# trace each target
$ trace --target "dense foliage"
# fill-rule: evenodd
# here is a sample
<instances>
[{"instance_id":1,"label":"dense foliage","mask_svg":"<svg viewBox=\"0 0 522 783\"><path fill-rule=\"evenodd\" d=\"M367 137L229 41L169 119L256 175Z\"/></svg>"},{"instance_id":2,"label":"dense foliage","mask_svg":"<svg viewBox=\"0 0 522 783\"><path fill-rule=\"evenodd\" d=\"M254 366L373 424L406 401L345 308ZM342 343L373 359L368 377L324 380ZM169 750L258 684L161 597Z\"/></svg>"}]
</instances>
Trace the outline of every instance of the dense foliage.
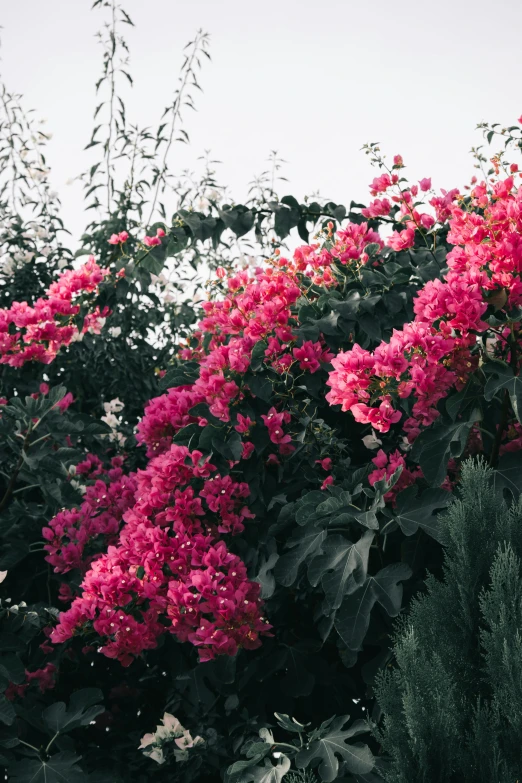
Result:
<instances>
[{"instance_id":1,"label":"dense foliage","mask_svg":"<svg viewBox=\"0 0 522 783\"><path fill-rule=\"evenodd\" d=\"M408 183L400 154L389 167L376 144L365 149L378 174L371 183L371 204L344 206L275 195L279 161L257 181L246 204L237 204L219 187L209 159L202 177L170 175L167 162L174 141L188 141L181 110L190 105L209 40L202 32L189 44L178 87L155 133L130 125L116 87L129 77L121 25L133 23L116 2L97 2L110 16L101 36L105 60L98 88L108 92L96 109L97 127L88 146L103 153L82 177L93 217L75 254L65 247L57 199L50 189L44 150L46 137L23 112L18 97L3 90L0 299L0 497L3 587L0 642L2 758L10 781L190 781L377 781L388 771L376 730L375 677L393 658L389 640L393 620L423 586L427 569L439 573L446 534L437 512L451 504L465 456L482 455L494 472L497 491L517 497L521 487L520 309L522 305L522 200L516 165L505 158L522 143L518 129L485 128L489 142L499 133L507 150L463 191L433 192L429 177Z\"/></svg>"},{"instance_id":2,"label":"dense foliage","mask_svg":"<svg viewBox=\"0 0 522 783\"><path fill-rule=\"evenodd\" d=\"M520 500L509 507L496 486L493 472L471 462L464 463L461 493L440 520L447 544L442 581L429 577L427 593L414 600L407 617L402 618L393 651L399 667L378 675L377 696L385 714L381 741L393 761L384 779L396 782L417 781L444 782L470 780L497 783L517 779L521 768L522 694L522 575L521 556L522 534Z\"/></svg>"}]
</instances>

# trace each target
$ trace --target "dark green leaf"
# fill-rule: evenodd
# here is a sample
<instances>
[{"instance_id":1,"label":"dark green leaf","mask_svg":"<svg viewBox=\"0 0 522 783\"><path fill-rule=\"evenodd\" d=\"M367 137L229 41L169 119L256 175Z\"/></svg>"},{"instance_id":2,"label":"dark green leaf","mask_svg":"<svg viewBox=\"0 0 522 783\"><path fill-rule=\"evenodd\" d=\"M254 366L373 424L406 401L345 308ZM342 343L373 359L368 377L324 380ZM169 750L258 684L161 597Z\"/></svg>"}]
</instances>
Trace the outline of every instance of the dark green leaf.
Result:
<instances>
[{"instance_id":1,"label":"dark green leaf","mask_svg":"<svg viewBox=\"0 0 522 783\"><path fill-rule=\"evenodd\" d=\"M348 648L355 651L359 650L366 635L369 626L371 612L376 602L380 603L390 617L394 617L399 613L401 606L403 589L400 583L411 576L411 569L403 563L397 563L385 567L374 576L368 576L365 584L354 593L345 598L336 616L335 627L344 642Z\"/></svg>"},{"instance_id":2,"label":"dark green leaf","mask_svg":"<svg viewBox=\"0 0 522 783\"><path fill-rule=\"evenodd\" d=\"M418 486L411 486L398 493L396 500L396 519L404 534L408 536L413 535L420 527L434 539L443 543L443 539L438 520L438 511L447 507L451 500L452 496L450 492L440 489L427 489L418 497Z\"/></svg>"},{"instance_id":3,"label":"dark green leaf","mask_svg":"<svg viewBox=\"0 0 522 783\"><path fill-rule=\"evenodd\" d=\"M338 756L345 762L347 771L353 774L364 774L369 772L373 769L375 762L374 758L368 746L361 743L348 744L347 740L359 734L369 732L370 728L367 722L360 720L356 721L347 729L343 728L349 719L349 716L344 716L335 719L331 724L327 733L321 738L311 742L296 755L296 764L298 768L307 768L313 761L321 760L318 769L322 781L329 783L337 778L339 769Z\"/></svg>"}]
</instances>

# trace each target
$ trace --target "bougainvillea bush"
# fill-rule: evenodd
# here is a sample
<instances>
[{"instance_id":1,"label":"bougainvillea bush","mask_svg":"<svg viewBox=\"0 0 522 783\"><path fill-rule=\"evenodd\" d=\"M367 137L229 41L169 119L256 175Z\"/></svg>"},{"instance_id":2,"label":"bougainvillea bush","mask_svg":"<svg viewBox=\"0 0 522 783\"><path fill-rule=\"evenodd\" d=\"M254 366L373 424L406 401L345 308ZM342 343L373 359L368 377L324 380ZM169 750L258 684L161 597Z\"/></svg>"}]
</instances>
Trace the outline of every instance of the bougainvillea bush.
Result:
<instances>
[{"instance_id":1,"label":"bougainvillea bush","mask_svg":"<svg viewBox=\"0 0 522 783\"><path fill-rule=\"evenodd\" d=\"M17 97L4 90L0 342L0 516L2 591L0 647L1 761L12 781L247 781L378 781L387 775L387 758L380 745L374 681L393 661L390 639L393 621L422 587L428 571L440 574L446 535L437 515L458 495L462 460L470 456L489 464L498 492L517 498L522 487L522 414L520 321L522 310L522 193L515 155L522 143L518 127L484 126L489 143L499 136L505 148L489 162L476 151L477 175L462 189L435 191L428 176L411 178L400 154L388 162L376 144L365 148L373 172L368 205L342 205L278 196L263 177L246 204L236 204L216 182L209 160L202 178L170 175L165 161L174 140L187 140L181 115L207 49L207 37L199 32L189 48L178 88L156 135L136 128L113 105L88 144L104 153L83 177L94 215L77 252L67 249L56 196L50 191L41 130L34 130ZM117 58L127 45L114 26L133 22L117 4L97 2L112 12L106 31L102 80L113 95L117 77L129 74Z\"/></svg>"}]
</instances>

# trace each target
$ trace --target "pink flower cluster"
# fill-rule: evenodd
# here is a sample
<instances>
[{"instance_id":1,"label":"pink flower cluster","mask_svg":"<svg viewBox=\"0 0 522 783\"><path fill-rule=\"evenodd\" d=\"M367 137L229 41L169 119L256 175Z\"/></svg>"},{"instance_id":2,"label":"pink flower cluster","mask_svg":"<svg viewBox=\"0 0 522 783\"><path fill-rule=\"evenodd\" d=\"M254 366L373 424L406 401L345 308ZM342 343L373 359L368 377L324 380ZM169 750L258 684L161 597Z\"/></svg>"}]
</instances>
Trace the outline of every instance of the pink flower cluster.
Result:
<instances>
[{"instance_id":1,"label":"pink flower cluster","mask_svg":"<svg viewBox=\"0 0 522 783\"><path fill-rule=\"evenodd\" d=\"M22 684L16 685L10 682L5 692L5 696L10 702L17 698L24 698L25 692L32 682L36 683L41 693L55 688L55 675L57 671L57 667L53 663L48 663L42 668L31 672L25 669L26 682Z\"/></svg>"},{"instance_id":2,"label":"pink flower cluster","mask_svg":"<svg viewBox=\"0 0 522 783\"><path fill-rule=\"evenodd\" d=\"M129 236L128 232L123 231L117 234L112 234L108 241L109 244L114 245L124 244L128 240Z\"/></svg>"},{"instance_id":3,"label":"pink flower cluster","mask_svg":"<svg viewBox=\"0 0 522 783\"><path fill-rule=\"evenodd\" d=\"M167 449L174 434L182 427L195 422L203 426L207 423L205 419L192 416L189 409L202 402L208 403L210 414L227 423L231 416L231 406L238 404L250 391L242 378L250 368L253 348L261 341L265 340L264 362L281 374L297 364L302 371L313 373L334 357L321 340L305 342L298 346L293 329L298 323L293 309L301 293L301 282L296 271L288 261L280 261L290 266L286 271L278 268L257 269L253 277L243 270L228 280L229 293L223 300L204 302L205 316L199 325L200 347L181 350L181 358L196 359L200 365L199 376L193 385L174 388L147 403L144 416L138 427L138 440L147 445L147 454L151 456ZM248 459L253 449L252 444L247 444L244 457ZM207 347L203 349L203 336L211 338ZM291 441L288 435L282 446Z\"/></svg>"},{"instance_id":4,"label":"pink flower cluster","mask_svg":"<svg viewBox=\"0 0 522 783\"><path fill-rule=\"evenodd\" d=\"M290 413L286 411L278 412L275 407L271 407L267 415L260 416L268 430L271 442L277 444L281 454L288 454L295 450L291 443L291 436L283 431L283 425L290 423L291 419Z\"/></svg>"},{"instance_id":5,"label":"pink flower cluster","mask_svg":"<svg viewBox=\"0 0 522 783\"><path fill-rule=\"evenodd\" d=\"M77 270L67 270L48 289L45 297L38 299L32 307L26 302L14 302L10 308L0 310L0 364L8 364L14 367L21 367L27 362L33 360L48 364L53 361L61 347L69 345L79 331L72 321L80 310L80 305L72 302L77 294L95 293L109 270L99 268L92 255L87 262ZM89 329L99 331L104 319L109 313L107 308L102 312L97 308L86 316L82 329L83 333Z\"/></svg>"},{"instance_id":6,"label":"pink flower cluster","mask_svg":"<svg viewBox=\"0 0 522 783\"><path fill-rule=\"evenodd\" d=\"M138 441L147 445L147 456L151 457L163 452L169 448L173 435L188 424L195 423L198 419L190 414L190 409L205 399L189 385L169 389L166 394L152 399L146 404L143 419L138 423L137 432Z\"/></svg>"},{"instance_id":7,"label":"pink flower cluster","mask_svg":"<svg viewBox=\"0 0 522 783\"><path fill-rule=\"evenodd\" d=\"M75 568L85 571L94 556L88 556L88 548L103 535L106 545L114 542L120 529L124 513L133 505L136 487L135 474L125 475L121 466L123 461L121 457L112 458L112 467L105 473L100 460L94 455L89 454L84 461L77 466L75 475L84 475L90 479L95 479L95 483L87 487L80 509L64 509L57 514L41 532L47 543L44 548L47 554L45 559L54 567L55 573L64 573ZM106 480L101 479L102 474Z\"/></svg>"},{"instance_id":8,"label":"pink flower cluster","mask_svg":"<svg viewBox=\"0 0 522 783\"><path fill-rule=\"evenodd\" d=\"M333 223L328 224L328 232L327 241L321 244L315 244L298 247L294 253L292 263L282 259L280 263L295 273L300 273L309 276L315 284L330 287L337 283L336 270L336 265L349 266L355 271L368 263L369 256L366 250L369 245L377 245L380 249L385 245L377 231L372 230L365 221L359 224L350 222L342 229L333 234ZM372 207L368 212L362 211L366 217L374 217L379 210L384 210L379 214L386 214L387 204Z\"/></svg>"},{"instance_id":9,"label":"pink flower cluster","mask_svg":"<svg viewBox=\"0 0 522 783\"><path fill-rule=\"evenodd\" d=\"M158 228L155 236L150 236L146 235L143 239L143 243L146 247L151 248L156 246L161 245L161 239L165 236L165 232L162 228Z\"/></svg>"},{"instance_id":10,"label":"pink flower cluster","mask_svg":"<svg viewBox=\"0 0 522 783\"><path fill-rule=\"evenodd\" d=\"M415 399L410 416L403 424L410 440L414 439L422 426L429 426L438 415L437 404L452 387L461 388L478 364L474 351L477 336L489 328L482 318L490 301L497 301L500 307L522 304L522 192L514 189L512 177L494 184L490 192L483 183L473 189L469 209L462 208L456 200L457 191L431 200L439 217L450 215L448 240L456 245L447 256L448 271L443 280L429 281L414 299L415 319L401 330L395 330L389 343L383 343L372 353L355 346L352 350L338 355L333 361L334 369L328 382L332 389L326 397L331 404L341 404L343 410L351 410L357 421L370 424L379 432L387 432L391 425L402 418L402 413L395 406L398 401L413 395Z\"/></svg>"},{"instance_id":11,"label":"pink flower cluster","mask_svg":"<svg viewBox=\"0 0 522 783\"><path fill-rule=\"evenodd\" d=\"M372 460L377 469L368 475L368 480L371 486L374 486L376 482L384 479L389 480L398 469L401 468L401 473L398 479L392 488L384 497L385 501L394 504L396 495L401 491L415 482L418 478L422 478L423 474L420 468L416 468L411 470L407 467L405 457L397 449L388 455L381 448Z\"/></svg>"},{"instance_id":12,"label":"pink flower cluster","mask_svg":"<svg viewBox=\"0 0 522 783\"><path fill-rule=\"evenodd\" d=\"M74 600L71 608L60 616L60 621L50 637L54 643L62 642L83 631L93 630L102 640L100 652L127 665L143 651L156 646L158 637L168 630L181 641L189 641L199 648L200 660L208 660L220 654L235 655L239 647L254 649L260 645L260 636L271 628L262 616L259 584L248 580L245 564L228 550L220 534L241 532L245 519L254 517L244 502L250 491L247 484L235 482L230 476L221 477L203 454L174 444L164 453L152 459L146 469L138 472L134 506L124 513L124 523L117 545L109 546L107 552L93 562L82 583L82 595Z\"/></svg>"}]
</instances>

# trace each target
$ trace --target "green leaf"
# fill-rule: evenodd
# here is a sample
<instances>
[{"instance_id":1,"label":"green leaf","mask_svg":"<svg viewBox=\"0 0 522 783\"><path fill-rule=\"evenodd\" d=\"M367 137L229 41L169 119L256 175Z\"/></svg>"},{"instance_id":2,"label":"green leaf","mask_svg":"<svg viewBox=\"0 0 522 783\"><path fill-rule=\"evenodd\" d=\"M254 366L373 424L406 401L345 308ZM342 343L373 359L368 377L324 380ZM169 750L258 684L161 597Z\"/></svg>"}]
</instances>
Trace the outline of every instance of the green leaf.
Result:
<instances>
[{"instance_id":1,"label":"green leaf","mask_svg":"<svg viewBox=\"0 0 522 783\"><path fill-rule=\"evenodd\" d=\"M346 298L340 302L334 299L330 300L330 306L338 312L343 318L352 319L357 315L361 301L361 295L359 291L350 291Z\"/></svg>"},{"instance_id":2,"label":"green leaf","mask_svg":"<svg viewBox=\"0 0 522 783\"><path fill-rule=\"evenodd\" d=\"M9 681L15 684L21 684L25 679L25 667L17 654L8 654L0 656L0 673L7 677Z\"/></svg>"},{"instance_id":3,"label":"green leaf","mask_svg":"<svg viewBox=\"0 0 522 783\"><path fill-rule=\"evenodd\" d=\"M516 499L522 491L522 452L513 452L507 453L501 456L497 467L494 473L494 483L495 489L499 490L508 489Z\"/></svg>"},{"instance_id":4,"label":"green leaf","mask_svg":"<svg viewBox=\"0 0 522 783\"><path fill-rule=\"evenodd\" d=\"M274 767L269 759L264 759L264 765L249 768L241 780L245 783L281 783L284 776L290 768L291 763L289 758L282 753Z\"/></svg>"},{"instance_id":5,"label":"green leaf","mask_svg":"<svg viewBox=\"0 0 522 783\"><path fill-rule=\"evenodd\" d=\"M334 336L338 334L337 322L339 317L339 312L332 310L329 314L325 316L318 320L312 322L315 327L319 329L320 332L326 335Z\"/></svg>"},{"instance_id":6,"label":"green leaf","mask_svg":"<svg viewBox=\"0 0 522 783\"><path fill-rule=\"evenodd\" d=\"M82 758L70 752L61 752L54 755L45 761L39 759L24 759L8 767L9 779L13 783L87 783L88 778L76 763Z\"/></svg>"},{"instance_id":7,"label":"green leaf","mask_svg":"<svg viewBox=\"0 0 522 783\"><path fill-rule=\"evenodd\" d=\"M291 547L291 551L281 556L275 568L274 573L277 581L284 586L289 586L293 584L297 577L300 565L315 554L326 537L326 531L320 528L316 528L314 523L310 523L305 528L299 528L288 542L288 546Z\"/></svg>"},{"instance_id":8,"label":"green leaf","mask_svg":"<svg viewBox=\"0 0 522 783\"><path fill-rule=\"evenodd\" d=\"M220 210L220 216L226 227L232 230L238 238L244 235L250 231L254 225L255 216L252 211L241 205L236 206L237 207Z\"/></svg>"},{"instance_id":9,"label":"green leaf","mask_svg":"<svg viewBox=\"0 0 522 783\"><path fill-rule=\"evenodd\" d=\"M273 387L272 383L266 375L257 375L248 373L245 377L245 382L248 386L252 394L266 402L270 402L273 394Z\"/></svg>"},{"instance_id":10,"label":"green leaf","mask_svg":"<svg viewBox=\"0 0 522 783\"><path fill-rule=\"evenodd\" d=\"M401 608L403 588L400 583L411 576L411 569L404 563L395 563L384 568L375 575L367 577L365 584L358 590L344 600L336 616L335 627L344 642L349 649L356 651L360 649L369 627L371 611L377 601L390 617L396 617Z\"/></svg>"},{"instance_id":11,"label":"green leaf","mask_svg":"<svg viewBox=\"0 0 522 783\"><path fill-rule=\"evenodd\" d=\"M440 489L427 489L418 497L418 486L411 486L398 493L396 500L396 519L403 533L408 536L415 534L419 527L440 543L444 543L437 516L438 511L447 507L451 500L452 496L450 492Z\"/></svg>"},{"instance_id":12,"label":"green leaf","mask_svg":"<svg viewBox=\"0 0 522 783\"><path fill-rule=\"evenodd\" d=\"M363 330L369 337L375 341L380 341L382 338L382 331L378 320L374 314L364 313L358 318L358 323Z\"/></svg>"},{"instance_id":13,"label":"green leaf","mask_svg":"<svg viewBox=\"0 0 522 783\"><path fill-rule=\"evenodd\" d=\"M450 457L460 457L466 445L471 427L480 417L480 412L474 408L469 419L451 424L437 423L420 434L416 440L411 453L412 460L418 462L427 481L433 486L440 487L447 473L447 465Z\"/></svg>"},{"instance_id":14,"label":"green leaf","mask_svg":"<svg viewBox=\"0 0 522 783\"><path fill-rule=\"evenodd\" d=\"M519 376L514 376L512 368L502 362L496 360L487 362L483 366L484 373L489 376L484 389L484 398L489 401L498 393L504 390L508 392L513 410L519 422L522 423L522 378Z\"/></svg>"},{"instance_id":15,"label":"green leaf","mask_svg":"<svg viewBox=\"0 0 522 783\"><path fill-rule=\"evenodd\" d=\"M264 599L271 597L275 589L275 578L272 571L278 560L279 556L276 550L275 540L271 538L268 548L268 555L262 559L255 577L254 581L258 582L261 586L261 597Z\"/></svg>"},{"instance_id":16,"label":"green leaf","mask_svg":"<svg viewBox=\"0 0 522 783\"><path fill-rule=\"evenodd\" d=\"M320 760L318 770L323 782L330 783L337 778L339 769L338 756L345 762L347 770L353 774L365 774L371 771L375 764L375 760L368 746L361 743L347 744L347 740L359 734L368 732L370 728L366 721L359 720L353 723L349 729L343 729L350 716L343 716L336 719L331 723L327 734L321 738L311 742L296 755L296 764L298 768L308 767L313 761Z\"/></svg>"},{"instance_id":17,"label":"green leaf","mask_svg":"<svg viewBox=\"0 0 522 783\"><path fill-rule=\"evenodd\" d=\"M215 450L228 460L239 461L241 457L243 446L241 437L238 432L232 432L227 440L223 440L218 437L214 437L212 440L212 445Z\"/></svg>"},{"instance_id":18,"label":"green leaf","mask_svg":"<svg viewBox=\"0 0 522 783\"><path fill-rule=\"evenodd\" d=\"M13 706L11 702L6 698L4 694L0 694L0 722L1 722L7 725L12 725L16 717L16 714Z\"/></svg>"},{"instance_id":19,"label":"green leaf","mask_svg":"<svg viewBox=\"0 0 522 783\"><path fill-rule=\"evenodd\" d=\"M263 340L256 343L252 351L251 358L250 367L253 372L257 372L262 368L265 358L265 352L267 348L267 342Z\"/></svg>"},{"instance_id":20,"label":"green leaf","mask_svg":"<svg viewBox=\"0 0 522 783\"><path fill-rule=\"evenodd\" d=\"M245 771L247 770L260 761L270 752L270 745L266 744L266 749L254 755L247 760L241 760L235 762L227 768L225 775L225 783L243 783ZM259 745L261 743L255 743Z\"/></svg>"},{"instance_id":21,"label":"green leaf","mask_svg":"<svg viewBox=\"0 0 522 783\"><path fill-rule=\"evenodd\" d=\"M298 225L300 218L299 209L294 207L288 207L282 204L276 204L274 207L274 229L276 234L282 239L286 238L292 229Z\"/></svg>"},{"instance_id":22,"label":"green leaf","mask_svg":"<svg viewBox=\"0 0 522 783\"><path fill-rule=\"evenodd\" d=\"M308 568L308 577L311 584L316 587L320 580L330 610L335 610L339 608L345 596L359 588L366 580L369 552L374 536L373 532L367 531L355 544L341 535L330 535L322 545L323 553L314 557Z\"/></svg>"},{"instance_id":23,"label":"green leaf","mask_svg":"<svg viewBox=\"0 0 522 783\"><path fill-rule=\"evenodd\" d=\"M275 712L274 715L280 727L289 732L294 733L301 734L306 732L306 727L310 725L310 723L302 724L292 717L292 718L288 715L283 713L279 713Z\"/></svg>"},{"instance_id":24,"label":"green leaf","mask_svg":"<svg viewBox=\"0 0 522 783\"><path fill-rule=\"evenodd\" d=\"M103 693L97 688L86 688L73 693L69 701L68 710L64 702L57 702L51 705L43 711L42 716L44 722L51 732L55 734L69 731L80 726L85 726L90 724L92 720L104 711L104 706L95 703L103 700Z\"/></svg>"},{"instance_id":25,"label":"green leaf","mask_svg":"<svg viewBox=\"0 0 522 783\"><path fill-rule=\"evenodd\" d=\"M445 404L446 410L451 419L455 422L459 414L465 415L466 411L471 407L478 407L479 401L483 396L482 386L478 384L474 378L472 377L461 391L454 394L450 394L447 398Z\"/></svg>"},{"instance_id":26,"label":"green leaf","mask_svg":"<svg viewBox=\"0 0 522 783\"><path fill-rule=\"evenodd\" d=\"M184 362L178 366L169 369L161 380L159 385L161 390L164 390L181 386L193 384L199 377L200 365L196 362Z\"/></svg>"}]
</instances>

